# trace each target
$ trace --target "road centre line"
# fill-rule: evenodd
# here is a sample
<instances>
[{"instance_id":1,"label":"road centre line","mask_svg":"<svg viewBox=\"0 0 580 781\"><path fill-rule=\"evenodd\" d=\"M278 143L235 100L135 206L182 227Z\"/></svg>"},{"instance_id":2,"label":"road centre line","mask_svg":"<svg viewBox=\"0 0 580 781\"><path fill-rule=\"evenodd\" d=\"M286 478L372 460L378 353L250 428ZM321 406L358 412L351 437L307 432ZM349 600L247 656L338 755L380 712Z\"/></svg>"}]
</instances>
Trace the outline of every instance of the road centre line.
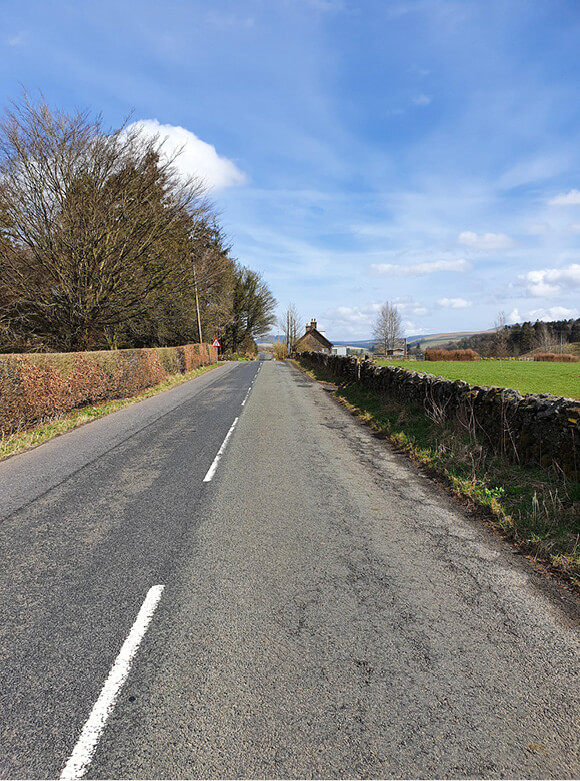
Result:
<instances>
[{"instance_id":1,"label":"road centre line","mask_svg":"<svg viewBox=\"0 0 580 781\"><path fill-rule=\"evenodd\" d=\"M128 676L133 659L146 632L162 595L165 585L157 585L150 588L133 625L111 669L99 696L83 728L71 755L60 776L61 781L66 781L82 778L89 767L100 737L108 719L114 708L117 697Z\"/></svg>"},{"instance_id":2,"label":"road centre line","mask_svg":"<svg viewBox=\"0 0 580 781\"><path fill-rule=\"evenodd\" d=\"M250 394L252 388L250 386L243 401L242 400L241 406L244 406Z\"/></svg>"},{"instance_id":3,"label":"road centre line","mask_svg":"<svg viewBox=\"0 0 580 781\"><path fill-rule=\"evenodd\" d=\"M218 464L226 448L228 441L231 436L239 418L236 417L225 438L209 470L204 478L203 482L208 482L212 480L215 473L217 469Z\"/></svg>"}]
</instances>

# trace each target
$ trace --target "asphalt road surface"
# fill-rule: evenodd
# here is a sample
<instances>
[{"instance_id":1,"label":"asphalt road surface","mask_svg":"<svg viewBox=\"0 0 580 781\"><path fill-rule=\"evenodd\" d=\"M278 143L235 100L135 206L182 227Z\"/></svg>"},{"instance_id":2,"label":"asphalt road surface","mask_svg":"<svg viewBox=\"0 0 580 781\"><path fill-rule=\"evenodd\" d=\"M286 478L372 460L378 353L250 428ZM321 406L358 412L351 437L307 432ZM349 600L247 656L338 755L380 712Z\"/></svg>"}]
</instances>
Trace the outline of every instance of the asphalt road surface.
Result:
<instances>
[{"instance_id":1,"label":"asphalt road surface","mask_svg":"<svg viewBox=\"0 0 580 781\"><path fill-rule=\"evenodd\" d=\"M455 505L432 483L335 403L326 391L288 364L270 361L226 365L175 389L132 406L0 464L0 776L4 778L58 778L65 767L65 777L110 778L480 777L579 778L580 772L579 602L532 570L532 566Z\"/></svg>"}]
</instances>

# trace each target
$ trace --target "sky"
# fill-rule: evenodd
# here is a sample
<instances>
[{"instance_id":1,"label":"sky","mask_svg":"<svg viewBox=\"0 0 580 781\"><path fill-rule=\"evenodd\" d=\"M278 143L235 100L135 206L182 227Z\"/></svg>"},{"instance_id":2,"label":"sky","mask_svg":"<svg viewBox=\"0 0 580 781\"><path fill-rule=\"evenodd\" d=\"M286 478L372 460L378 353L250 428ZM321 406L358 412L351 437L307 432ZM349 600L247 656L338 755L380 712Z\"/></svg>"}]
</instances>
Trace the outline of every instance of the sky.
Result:
<instances>
[{"instance_id":1,"label":"sky","mask_svg":"<svg viewBox=\"0 0 580 781\"><path fill-rule=\"evenodd\" d=\"M293 302L305 323L313 317L331 340L370 339L379 308L388 300L399 308L407 335L489 329L503 312L508 323L580 317L580 0L109 0L3 0L0 33L0 110L21 98L23 88L34 97L40 90L51 105L69 112L79 108L101 114L106 127L116 128L126 121L165 138L167 149L182 148L179 167L204 178L236 259L262 274L278 302L280 314Z\"/></svg>"}]
</instances>

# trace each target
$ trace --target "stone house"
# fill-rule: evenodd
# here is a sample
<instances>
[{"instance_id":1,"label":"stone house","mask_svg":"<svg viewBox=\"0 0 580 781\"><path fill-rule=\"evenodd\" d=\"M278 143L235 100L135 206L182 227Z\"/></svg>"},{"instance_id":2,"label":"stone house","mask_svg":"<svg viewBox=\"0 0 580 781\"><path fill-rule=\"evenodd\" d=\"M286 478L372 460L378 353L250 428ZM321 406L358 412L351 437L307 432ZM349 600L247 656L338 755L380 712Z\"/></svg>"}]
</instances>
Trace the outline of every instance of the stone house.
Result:
<instances>
[{"instance_id":1,"label":"stone house","mask_svg":"<svg viewBox=\"0 0 580 781\"><path fill-rule=\"evenodd\" d=\"M307 351L331 354L333 344L321 332L317 330L317 321L313 318L310 324L306 324L306 331L297 341L294 346L294 352L299 353Z\"/></svg>"}]
</instances>

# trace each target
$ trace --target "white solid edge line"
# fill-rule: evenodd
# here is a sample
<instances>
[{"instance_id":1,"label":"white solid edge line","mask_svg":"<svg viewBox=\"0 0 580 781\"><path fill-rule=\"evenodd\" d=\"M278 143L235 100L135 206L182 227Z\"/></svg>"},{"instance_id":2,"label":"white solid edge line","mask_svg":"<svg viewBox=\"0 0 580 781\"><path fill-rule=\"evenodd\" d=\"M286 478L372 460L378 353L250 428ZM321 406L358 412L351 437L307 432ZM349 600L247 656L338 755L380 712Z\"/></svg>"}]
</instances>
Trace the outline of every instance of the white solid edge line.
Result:
<instances>
[{"instance_id":1,"label":"white solid edge line","mask_svg":"<svg viewBox=\"0 0 580 781\"><path fill-rule=\"evenodd\" d=\"M238 421L238 417L236 417L225 438L209 470L204 478L203 482L207 482L211 481L216 471L219 462L224 452L227 445L229 439Z\"/></svg>"},{"instance_id":2,"label":"white solid edge line","mask_svg":"<svg viewBox=\"0 0 580 781\"><path fill-rule=\"evenodd\" d=\"M81 779L87 771L107 720L113 709L118 695L129 673L132 661L151 621L164 589L164 585L157 585L150 588L133 625L112 667L99 696L84 726L71 755L60 776L61 780Z\"/></svg>"}]
</instances>

